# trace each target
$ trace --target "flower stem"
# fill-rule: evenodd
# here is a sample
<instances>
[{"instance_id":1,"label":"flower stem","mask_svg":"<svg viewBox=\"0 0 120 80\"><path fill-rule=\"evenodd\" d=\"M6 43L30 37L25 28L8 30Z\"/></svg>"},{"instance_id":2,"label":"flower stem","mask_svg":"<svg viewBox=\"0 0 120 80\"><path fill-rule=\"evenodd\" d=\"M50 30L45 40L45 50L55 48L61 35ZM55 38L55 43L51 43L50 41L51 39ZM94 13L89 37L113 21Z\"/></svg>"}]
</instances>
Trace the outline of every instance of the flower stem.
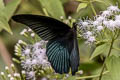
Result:
<instances>
[{"instance_id":1,"label":"flower stem","mask_svg":"<svg viewBox=\"0 0 120 80\"><path fill-rule=\"evenodd\" d=\"M89 1L90 5L90 6L95 16L97 16L97 14L93 5L91 1L92 0Z\"/></svg>"},{"instance_id":2,"label":"flower stem","mask_svg":"<svg viewBox=\"0 0 120 80\"><path fill-rule=\"evenodd\" d=\"M105 63L107 59L110 55L113 47L114 39L112 39L112 40L109 51L107 57L106 57L104 62L103 65L102 70L100 74L99 79L100 80L102 79L102 75L104 71L105 67Z\"/></svg>"},{"instance_id":3,"label":"flower stem","mask_svg":"<svg viewBox=\"0 0 120 80\"><path fill-rule=\"evenodd\" d=\"M81 77L77 77L76 80L87 79L98 77L101 75L99 74L90 76ZM102 73L103 75L109 72L110 71L106 71Z\"/></svg>"}]
</instances>

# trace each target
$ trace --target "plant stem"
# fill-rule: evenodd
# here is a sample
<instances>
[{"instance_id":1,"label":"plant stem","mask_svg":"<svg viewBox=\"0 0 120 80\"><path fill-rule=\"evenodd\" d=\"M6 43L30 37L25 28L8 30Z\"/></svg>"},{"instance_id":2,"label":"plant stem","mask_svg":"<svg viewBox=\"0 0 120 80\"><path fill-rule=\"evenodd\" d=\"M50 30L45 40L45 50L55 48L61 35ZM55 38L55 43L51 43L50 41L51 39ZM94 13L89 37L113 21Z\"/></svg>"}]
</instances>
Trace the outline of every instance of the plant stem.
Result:
<instances>
[{"instance_id":1,"label":"plant stem","mask_svg":"<svg viewBox=\"0 0 120 80\"><path fill-rule=\"evenodd\" d=\"M104 62L103 65L102 70L100 74L99 79L100 80L102 79L102 75L104 71L105 67L105 63L107 59L110 55L113 47L114 39L112 39L112 40L109 51L107 57L106 57Z\"/></svg>"},{"instance_id":2,"label":"plant stem","mask_svg":"<svg viewBox=\"0 0 120 80\"><path fill-rule=\"evenodd\" d=\"M89 1L90 5L90 6L95 16L97 16L97 14L93 5L91 1L92 0Z\"/></svg>"},{"instance_id":3,"label":"plant stem","mask_svg":"<svg viewBox=\"0 0 120 80\"><path fill-rule=\"evenodd\" d=\"M47 11L46 8L43 8L43 11L46 16L50 16L49 15Z\"/></svg>"},{"instance_id":4,"label":"plant stem","mask_svg":"<svg viewBox=\"0 0 120 80\"><path fill-rule=\"evenodd\" d=\"M77 77L76 80L87 79L98 77L101 75L99 74L97 75L88 76L82 77ZM109 72L110 71L106 71L102 73L103 75Z\"/></svg>"}]
</instances>

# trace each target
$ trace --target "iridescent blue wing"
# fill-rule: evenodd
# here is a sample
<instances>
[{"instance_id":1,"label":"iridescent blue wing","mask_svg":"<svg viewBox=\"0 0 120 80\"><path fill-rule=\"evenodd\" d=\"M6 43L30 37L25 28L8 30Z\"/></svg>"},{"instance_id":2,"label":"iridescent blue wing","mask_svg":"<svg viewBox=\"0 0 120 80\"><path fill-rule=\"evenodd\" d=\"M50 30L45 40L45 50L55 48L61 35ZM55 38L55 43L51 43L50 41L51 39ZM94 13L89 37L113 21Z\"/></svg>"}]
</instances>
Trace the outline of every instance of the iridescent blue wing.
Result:
<instances>
[{"instance_id":1,"label":"iridescent blue wing","mask_svg":"<svg viewBox=\"0 0 120 80\"><path fill-rule=\"evenodd\" d=\"M70 68L70 55L69 48L68 44L71 44L69 42L71 41L66 42L68 41L66 40L62 38L63 39L57 38L59 39L49 41L47 45L47 52L46 53L48 57L48 59L50 62L55 71L55 72L63 74L61 73L68 73Z\"/></svg>"},{"instance_id":2,"label":"iridescent blue wing","mask_svg":"<svg viewBox=\"0 0 120 80\"><path fill-rule=\"evenodd\" d=\"M72 34L70 39L70 36L66 37L62 37L54 40L50 40L47 45L47 53L46 51L48 58L48 59L50 62L55 71L55 72L63 74L61 73L68 73L71 66L72 75L76 75L74 74L78 71L79 61L79 52L78 47L77 40Z\"/></svg>"},{"instance_id":3,"label":"iridescent blue wing","mask_svg":"<svg viewBox=\"0 0 120 80\"><path fill-rule=\"evenodd\" d=\"M36 15L24 14L20 14L22 15L16 15L12 17L12 19L20 23L27 25L29 27L36 33L44 40L50 40L54 38L63 36L67 33L68 33L71 28L66 24L64 24L64 23L52 18L44 16Z\"/></svg>"}]
</instances>

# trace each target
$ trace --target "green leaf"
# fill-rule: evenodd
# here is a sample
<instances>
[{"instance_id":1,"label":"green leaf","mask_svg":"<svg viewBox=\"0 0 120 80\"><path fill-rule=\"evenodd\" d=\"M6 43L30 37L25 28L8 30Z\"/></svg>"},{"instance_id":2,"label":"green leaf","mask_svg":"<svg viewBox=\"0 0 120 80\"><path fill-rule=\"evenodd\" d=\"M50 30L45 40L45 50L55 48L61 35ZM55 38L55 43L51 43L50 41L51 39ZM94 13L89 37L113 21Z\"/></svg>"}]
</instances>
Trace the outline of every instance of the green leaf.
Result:
<instances>
[{"instance_id":1,"label":"green leaf","mask_svg":"<svg viewBox=\"0 0 120 80\"><path fill-rule=\"evenodd\" d=\"M4 10L3 11L5 14L8 22L9 20L15 11L19 4L20 4L21 0L13 0L6 5Z\"/></svg>"},{"instance_id":2,"label":"green leaf","mask_svg":"<svg viewBox=\"0 0 120 80\"><path fill-rule=\"evenodd\" d=\"M97 56L105 52L106 52L106 49L107 51L110 46L110 44L106 43L103 44L98 46L97 46L93 53L92 54L90 58L90 60L91 60Z\"/></svg>"},{"instance_id":3,"label":"green leaf","mask_svg":"<svg viewBox=\"0 0 120 80\"><path fill-rule=\"evenodd\" d=\"M103 0L95 0L91 1L94 2L105 3Z\"/></svg>"},{"instance_id":4,"label":"green leaf","mask_svg":"<svg viewBox=\"0 0 120 80\"><path fill-rule=\"evenodd\" d=\"M112 56L110 57L106 60L106 64L107 68L109 71L109 75L110 77L108 78L112 78L109 80L120 80L120 57L119 57ZM104 80L104 79L103 78L103 80Z\"/></svg>"},{"instance_id":5,"label":"green leaf","mask_svg":"<svg viewBox=\"0 0 120 80\"><path fill-rule=\"evenodd\" d=\"M7 21L5 18L1 18L1 15L0 17L0 29L5 29L7 31L11 34L13 34Z\"/></svg>"},{"instance_id":6,"label":"green leaf","mask_svg":"<svg viewBox=\"0 0 120 80\"><path fill-rule=\"evenodd\" d=\"M10 33L12 34L12 32L8 23L9 20L15 11L17 7L20 3L20 0L13 0L10 2L5 6L4 5L2 2L2 0L0 0L0 3L1 1L0 7L2 6L5 8L2 9L0 8L0 12L1 10L0 15L0 30L4 29Z\"/></svg>"},{"instance_id":7,"label":"green leaf","mask_svg":"<svg viewBox=\"0 0 120 80\"><path fill-rule=\"evenodd\" d=\"M86 3L80 3L77 9L77 12L82 9L87 7L88 4Z\"/></svg>"},{"instance_id":8,"label":"green leaf","mask_svg":"<svg viewBox=\"0 0 120 80\"><path fill-rule=\"evenodd\" d=\"M85 1L83 0L75 0L78 1Z\"/></svg>"},{"instance_id":9,"label":"green leaf","mask_svg":"<svg viewBox=\"0 0 120 80\"><path fill-rule=\"evenodd\" d=\"M0 10L4 9L5 5L4 7L4 3L3 0L0 0Z\"/></svg>"},{"instance_id":10,"label":"green leaf","mask_svg":"<svg viewBox=\"0 0 120 80\"><path fill-rule=\"evenodd\" d=\"M87 0L77 0L75 1L82 2L90 2Z\"/></svg>"},{"instance_id":11,"label":"green leaf","mask_svg":"<svg viewBox=\"0 0 120 80\"><path fill-rule=\"evenodd\" d=\"M63 4L69 1L70 0L61 0L61 1Z\"/></svg>"},{"instance_id":12,"label":"green leaf","mask_svg":"<svg viewBox=\"0 0 120 80\"><path fill-rule=\"evenodd\" d=\"M64 10L62 4L60 0L39 0L39 1L44 9L45 7L46 9L50 15L51 16L57 19L60 19L60 16L66 17L65 16Z\"/></svg>"}]
</instances>

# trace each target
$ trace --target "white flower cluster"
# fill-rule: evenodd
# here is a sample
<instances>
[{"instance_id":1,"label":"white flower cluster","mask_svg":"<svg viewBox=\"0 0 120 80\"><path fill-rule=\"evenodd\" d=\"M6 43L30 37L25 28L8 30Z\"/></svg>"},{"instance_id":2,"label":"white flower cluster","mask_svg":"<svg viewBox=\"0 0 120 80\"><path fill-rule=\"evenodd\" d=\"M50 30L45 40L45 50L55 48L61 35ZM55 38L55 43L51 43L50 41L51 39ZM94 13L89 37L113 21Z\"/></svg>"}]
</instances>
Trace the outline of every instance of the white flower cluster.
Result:
<instances>
[{"instance_id":1,"label":"white flower cluster","mask_svg":"<svg viewBox=\"0 0 120 80\"><path fill-rule=\"evenodd\" d=\"M24 79L25 80L25 77L22 76L25 76L25 70L23 74L23 71L21 71L21 74L16 71L14 64L11 64L10 67L6 66L5 67L5 72L0 72L0 78L1 76L0 80L2 79L3 80L19 80ZM11 75L11 71L12 69L12 73Z\"/></svg>"},{"instance_id":2,"label":"white flower cluster","mask_svg":"<svg viewBox=\"0 0 120 80\"><path fill-rule=\"evenodd\" d=\"M93 19L95 20L88 19L86 20L82 20L80 19L78 23L80 35L85 39L87 40L86 43L92 43L96 41L96 39L97 35L101 33L103 30L107 29L113 32L117 29L120 29L120 13L119 15L120 11L120 8L119 10L118 6L110 6L106 9L108 10L106 10L101 13L102 14L97 16Z\"/></svg>"},{"instance_id":3,"label":"white flower cluster","mask_svg":"<svg viewBox=\"0 0 120 80\"><path fill-rule=\"evenodd\" d=\"M50 63L49 63L46 55L46 51L45 47L46 41L41 40L41 41L36 43L33 45L27 45L27 46L23 48L21 56L24 58L22 59L21 60L21 64L22 68L26 71L27 77L27 79L33 79L34 80L35 78L35 70L38 69L43 69L47 67L50 67Z\"/></svg>"},{"instance_id":4,"label":"white flower cluster","mask_svg":"<svg viewBox=\"0 0 120 80\"><path fill-rule=\"evenodd\" d=\"M31 37L35 37L35 33L29 28L28 29L24 29L20 32L20 36L21 35L27 36L25 35L29 32Z\"/></svg>"}]
</instances>

